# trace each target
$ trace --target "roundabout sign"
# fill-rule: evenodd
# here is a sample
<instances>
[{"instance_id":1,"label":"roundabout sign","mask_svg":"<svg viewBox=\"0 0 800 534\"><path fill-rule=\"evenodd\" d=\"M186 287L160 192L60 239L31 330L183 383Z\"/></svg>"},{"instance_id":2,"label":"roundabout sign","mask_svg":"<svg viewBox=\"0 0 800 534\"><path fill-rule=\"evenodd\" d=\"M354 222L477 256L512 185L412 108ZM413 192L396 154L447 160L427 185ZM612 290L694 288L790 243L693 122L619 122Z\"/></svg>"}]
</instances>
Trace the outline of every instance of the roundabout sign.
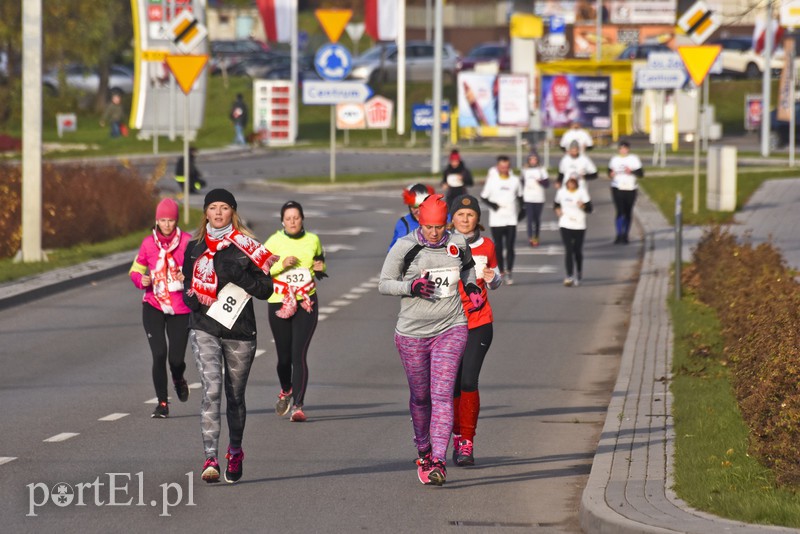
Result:
<instances>
[{"instance_id":1,"label":"roundabout sign","mask_svg":"<svg viewBox=\"0 0 800 534\"><path fill-rule=\"evenodd\" d=\"M335 81L343 80L348 76L352 69L353 63L351 54L344 46L337 44L328 44L321 47L317 52L315 56L314 65L317 72L324 80Z\"/></svg>"}]
</instances>

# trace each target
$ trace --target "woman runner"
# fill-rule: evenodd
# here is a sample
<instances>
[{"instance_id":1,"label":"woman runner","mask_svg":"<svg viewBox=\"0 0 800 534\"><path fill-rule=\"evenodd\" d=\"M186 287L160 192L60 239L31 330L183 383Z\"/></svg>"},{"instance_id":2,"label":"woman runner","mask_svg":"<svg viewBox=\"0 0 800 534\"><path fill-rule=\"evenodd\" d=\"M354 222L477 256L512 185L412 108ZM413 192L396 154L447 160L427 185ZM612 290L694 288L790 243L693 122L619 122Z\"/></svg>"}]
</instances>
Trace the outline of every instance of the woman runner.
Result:
<instances>
[{"instance_id":1,"label":"woman runner","mask_svg":"<svg viewBox=\"0 0 800 534\"><path fill-rule=\"evenodd\" d=\"M572 175L567 180L565 186L557 191L554 201L554 208L557 216L560 231L565 250L565 264L567 276L563 282L566 287L576 287L580 285L582 279L583 265L583 245L586 229L586 214L591 213L593 209L591 200L587 189L579 186L578 176Z\"/></svg>"}]
</instances>

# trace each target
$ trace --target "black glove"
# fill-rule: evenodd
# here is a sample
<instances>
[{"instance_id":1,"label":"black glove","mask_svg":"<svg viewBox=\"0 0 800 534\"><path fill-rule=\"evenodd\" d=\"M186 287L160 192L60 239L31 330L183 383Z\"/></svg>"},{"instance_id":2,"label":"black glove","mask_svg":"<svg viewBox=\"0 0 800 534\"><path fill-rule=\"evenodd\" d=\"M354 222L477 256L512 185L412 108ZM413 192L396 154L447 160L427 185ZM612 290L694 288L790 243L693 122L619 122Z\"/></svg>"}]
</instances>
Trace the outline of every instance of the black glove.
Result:
<instances>
[{"instance_id":1,"label":"black glove","mask_svg":"<svg viewBox=\"0 0 800 534\"><path fill-rule=\"evenodd\" d=\"M435 282L428 278L428 273L425 273L422 277L414 280L411 285L411 295L417 297L428 298L432 298L435 290Z\"/></svg>"},{"instance_id":2,"label":"black glove","mask_svg":"<svg viewBox=\"0 0 800 534\"><path fill-rule=\"evenodd\" d=\"M497 203L489 201L490 200L484 199L484 202L493 210L497 211L500 207Z\"/></svg>"}]
</instances>

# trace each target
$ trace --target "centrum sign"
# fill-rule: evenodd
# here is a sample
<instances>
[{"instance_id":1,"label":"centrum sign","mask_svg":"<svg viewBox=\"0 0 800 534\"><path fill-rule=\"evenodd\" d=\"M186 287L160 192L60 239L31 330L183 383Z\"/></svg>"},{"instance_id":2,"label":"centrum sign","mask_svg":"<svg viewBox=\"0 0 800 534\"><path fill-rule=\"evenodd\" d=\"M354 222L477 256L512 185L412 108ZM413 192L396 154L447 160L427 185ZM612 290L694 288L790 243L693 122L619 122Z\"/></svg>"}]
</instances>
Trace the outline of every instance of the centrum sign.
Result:
<instances>
[{"instance_id":1,"label":"centrum sign","mask_svg":"<svg viewBox=\"0 0 800 534\"><path fill-rule=\"evenodd\" d=\"M345 81L332 82L320 81L306 81L303 85L303 103L306 105L334 105L342 103L363 103L373 94L372 89L367 85L361 82Z\"/></svg>"}]
</instances>

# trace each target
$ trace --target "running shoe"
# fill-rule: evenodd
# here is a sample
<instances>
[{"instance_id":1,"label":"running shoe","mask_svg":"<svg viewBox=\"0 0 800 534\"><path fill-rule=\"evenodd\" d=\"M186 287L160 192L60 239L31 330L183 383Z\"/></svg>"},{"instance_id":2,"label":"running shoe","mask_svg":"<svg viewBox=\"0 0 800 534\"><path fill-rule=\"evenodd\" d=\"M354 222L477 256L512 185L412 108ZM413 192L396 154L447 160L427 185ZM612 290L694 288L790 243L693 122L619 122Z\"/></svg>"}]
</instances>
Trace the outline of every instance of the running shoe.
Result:
<instances>
[{"instance_id":1,"label":"running shoe","mask_svg":"<svg viewBox=\"0 0 800 534\"><path fill-rule=\"evenodd\" d=\"M208 483L214 483L219 481L220 474L220 470L218 462L216 457L206 458L202 471L201 478Z\"/></svg>"},{"instance_id":2,"label":"running shoe","mask_svg":"<svg viewBox=\"0 0 800 534\"><path fill-rule=\"evenodd\" d=\"M539 239L537 238L531 238L530 241L530 245L533 247L538 247L539 245Z\"/></svg>"},{"instance_id":3,"label":"running shoe","mask_svg":"<svg viewBox=\"0 0 800 534\"><path fill-rule=\"evenodd\" d=\"M445 461L440 459L433 459L432 462L430 471L427 473L430 484L438 486L442 486L446 480L446 472Z\"/></svg>"},{"instance_id":4,"label":"running shoe","mask_svg":"<svg viewBox=\"0 0 800 534\"><path fill-rule=\"evenodd\" d=\"M459 435L455 435L454 433L453 438L453 461L457 463L457 458L459 453L460 447L461 436Z\"/></svg>"},{"instance_id":5,"label":"running shoe","mask_svg":"<svg viewBox=\"0 0 800 534\"><path fill-rule=\"evenodd\" d=\"M503 277L503 280L504 284L509 286L514 284L514 283L511 272L509 271L508 273L507 271Z\"/></svg>"},{"instance_id":6,"label":"running shoe","mask_svg":"<svg viewBox=\"0 0 800 534\"><path fill-rule=\"evenodd\" d=\"M244 458L244 454L241 448L238 453L232 453L230 446L226 455L228 462L224 477L226 482L233 484L241 479L243 470L242 467L242 463Z\"/></svg>"},{"instance_id":7,"label":"running shoe","mask_svg":"<svg viewBox=\"0 0 800 534\"><path fill-rule=\"evenodd\" d=\"M293 406L290 421L293 422L306 422L307 418L301 406Z\"/></svg>"},{"instance_id":8,"label":"running shoe","mask_svg":"<svg viewBox=\"0 0 800 534\"><path fill-rule=\"evenodd\" d=\"M418 478L423 485L427 485L431 483L428 476L432 466L432 450L430 447L425 451L418 451L418 458L414 461L418 467L417 470Z\"/></svg>"},{"instance_id":9,"label":"running shoe","mask_svg":"<svg viewBox=\"0 0 800 534\"><path fill-rule=\"evenodd\" d=\"M573 287L579 287L580 285L580 278L575 278L573 281Z\"/></svg>"},{"instance_id":10,"label":"running shoe","mask_svg":"<svg viewBox=\"0 0 800 534\"><path fill-rule=\"evenodd\" d=\"M292 388L288 392L281 390L278 396L278 400L275 405L275 410L277 415L282 417L288 414L291 407L291 402Z\"/></svg>"},{"instance_id":11,"label":"running shoe","mask_svg":"<svg viewBox=\"0 0 800 534\"><path fill-rule=\"evenodd\" d=\"M466 439L462 439L459 444L459 451L458 455L454 454L454 462L459 466L470 466L475 464L473 453L473 441Z\"/></svg>"},{"instance_id":12,"label":"running shoe","mask_svg":"<svg viewBox=\"0 0 800 534\"><path fill-rule=\"evenodd\" d=\"M574 283L574 279L572 277L568 277L564 279L563 284L566 287L572 287Z\"/></svg>"},{"instance_id":13,"label":"running shoe","mask_svg":"<svg viewBox=\"0 0 800 534\"><path fill-rule=\"evenodd\" d=\"M167 418L169 414L168 401L160 401L157 405L152 414L150 418Z\"/></svg>"},{"instance_id":14,"label":"running shoe","mask_svg":"<svg viewBox=\"0 0 800 534\"><path fill-rule=\"evenodd\" d=\"M189 397L189 388L187 382L184 378L182 378L173 381L178 398L182 402L186 402Z\"/></svg>"}]
</instances>

